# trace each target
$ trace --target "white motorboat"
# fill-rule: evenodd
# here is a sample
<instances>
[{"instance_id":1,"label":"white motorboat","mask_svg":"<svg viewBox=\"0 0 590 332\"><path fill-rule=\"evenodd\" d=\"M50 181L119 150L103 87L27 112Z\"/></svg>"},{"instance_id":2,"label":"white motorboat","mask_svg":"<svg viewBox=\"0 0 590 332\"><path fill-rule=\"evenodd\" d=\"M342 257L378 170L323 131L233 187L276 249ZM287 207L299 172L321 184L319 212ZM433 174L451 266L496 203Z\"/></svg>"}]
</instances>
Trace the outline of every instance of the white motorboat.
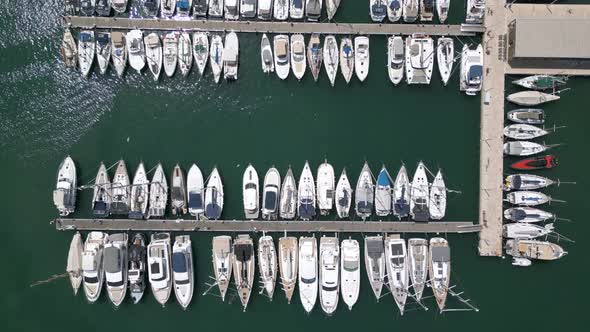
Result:
<instances>
[{"instance_id":1,"label":"white motorboat","mask_svg":"<svg viewBox=\"0 0 590 332\"><path fill-rule=\"evenodd\" d=\"M449 288L451 269L451 265L450 248L448 242L443 238L436 237L430 239L429 254L429 274L430 284L439 309L442 313L445 307L447 295Z\"/></svg>"},{"instance_id":2,"label":"white motorboat","mask_svg":"<svg viewBox=\"0 0 590 332\"><path fill-rule=\"evenodd\" d=\"M170 297L172 284L171 265L171 242L169 233L156 233L151 235L151 240L148 246L147 253L148 277L151 287L152 292L157 302L164 306Z\"/></svg>"},{"instance_id":3,"label":"white motorboat","mask_svg":"<svg viewBox=\"0 0 590 332\"><path fill-rule=\"evenodd\" d=\"M75 68L77 65L78 57L78 53L76 41L71 33L70 29L66 28L63 36L62 43L60 48L60 52L63 60L66 67Z\"/></svg>"},{"instance_id":4,"label":"white motorboat","mask_svg":"<svg viewBox=\"0 0 590 332\"><path fill-rule=\"evenodd\" d=\"M106 242L104 249L104 269L108 296L111 302L117 307L121 304L125 297L127 289L127 285L128 279L127 275L128 261L127 253L128 235L125 233L116 233L108 236Z\"/></svg>"},{"instance_id":5,"label":"white motorboat","mask_svg":"<svg viewBox=\"0 0 590 332\"><path fill-rule=\"evenodd\" d=\"M128 1L129 0L112 0L108 1L110 2L113 9L116 13L125 13L127 9Z\"/></svg>"},{"instance_id":6,"label":"white motorboat","mask_svg":"<svg viewBox=\"0 0 590 332\"><path fill-rule=\"evenodd\" d=\"M208 37L206 32L194 32L193 35L193 55L195 62L200 74L203 75L208 61L209 55L209 44Z\"/></svg>"},{"instance_id":7,"label":"white motorboat","mask_svg":"<svg viewBox=\"0 0 590 332\"><path fill-rule=\"evenodd\" d=\"M404 22L414 22L418 19L419 13L419 4L418 0L404 0L403 7L403 16Z\"/></svg>"},{"instance_id":8,"label":"white motorboat","mask_svg":"<svg viewBox=\"0 0 590 332\"><path fill-rule=\"evenodd\" d=\"M511 192L507 194L507 201L512 204L516 205L525 206L535 206L544 204L548 203L553 200L551 197L543 193L534 191L514 191L516 192Z\"/></svg>"},{"instance_id":9,"label":"white motorboat","mask_svg":"<svg viewBox=\"0 0 590 332\"><path fill-rule=\"evenodd\" d=\"M177 0L161 0L161 17L164 18L170 18L174 15L176 7L176 4Z\"/></svg>"},{"instance_id":10,"label":"white motorboat","mask_svg":"<svg viewBox=\"0 0 590 332\"><path fill-rule=\"evenodd\" d=\"M299 295L300 299L305 311L309 314L315 305L317 299L318 289L318 267L317 242L315 237L301 237L299 240L299 268L299 275L298 279Z\"/></svg>"},{"instance_id":11,"label":"white motorboat","mask_svg":"<svg viewBox=\"0 0 590 332\"><path fill-rule=\"evenodd\" d=\"M271 167L265 175L264 180L263 189L262 212L262 218L268 220L276 220L278 216L279 210L279 200L281 180L279 171L275 168Z\"/></svg>"},{"instance_id":12,"label":"white motorboat","mask_svg":"<svg viewBox=\"0 0 590 332\"><path fill-rule=\"evenodd\" d=\"M192 0L177 0L176 5L176 13L175 19L181 19L188 20L189 18L189 14L191 10L192 4Z\"/></svg>"},{"instance_id":13,"label":"white motorboat","mask_svg":"<svg viewBox=\"0 0 590 332\"><path fill-rule=\"evenodd\" d=\"M483 48L480 43L475 49L471 49L466 43L463 46L461 58L460 83L460 91L464 91L468 95L475 95L481 90L483 82Z\"/></svg>"},{"instance_id":14,"label":"white motorboat","mask_svg":"<svg viewBox=\"0 0 590 332\"><path fill-rule=\"evenodd\" d=\"M334 172L333 166L326 161L328 160L324 160L324 162L318 167L317 176L317 203L320 210L320 215L328 215L331 211L333 206L334 198L335 181Z\"/></svg>"},{"instance_id":15,"label":"white motorboat","mask_svg":"<svg viewBox=\"0 0 590 332\"><path fill-rule=\"evenodd\" d=\"M428 221L429 217L429 185L424 164L420 161L416 170L411 184L410 195L411 198L410 203L410 213L409 213L413 220L418 221Z\"/></svg>"},{"instance_id":16,"label":"white motorboat","mask_svg":"<svg viewBox=\"0 0 590 332\"><path fill-rule=\"evenodd\" d=\"M528 156L536 154L543 152L547 150L551 147L546 145L528 141L513 141L509 142L505 142L503 148L504 154L512 156Z\"/></svg>"},{"instance_id":17,"label":"white motorboat","mask_svg":"<svg viewBox=\"0 0 590 332\"><path fill-rule=\"evenodd\" d=\"M84 245L84 249L82 255L82 268L84 292L87 299L90 303L95 303L99 297L101 292L104 277L103 262L103 252L106 242L108 234L101 232L93 231L88 234Z\"/></svg>"},{"instance_id":18,"label":"white motorboat","mask_svg":"<svg viewBox=\"0 0 590 332\"><path fill-rule=\"evenodd\" d=\"M338 70L339 61L338 46L336 39L333 35L327 35L324 40L323 55L324 67L329 78L331 85L334 86L335 81Z\"/></svg>"},{"instance_id":19,"label":"white motorboat","mask_svg":"<svg viewBox=\"0 0 590 332\"><path fill-rule=\"evenodd\" d=\"M386 1L388 0L370 0L369 3L369 13L371 18L373 22L382 22L385 18L387 15L387 6Z\"/></svg>"},{"instance_id":20,"label":"white motorboat","mask_svg":"<svg viewBox=\"0 0 590 332\"><path fill-rule=\"evenodd\" d=\"M274 19L277 20L282 21L286 20L289 16L289 9L290 7L289 0L274 0L273 15Z\"/></svg>"},{"instance_id":21,"label":"white motorboat","mask_svg":"<svg viewBox=\"0 0 590 332\"><path fill-rule=\"evenodd\" d=\"M347 37L342 37L340 45L340 69L343 76L346 82L349 83L351 79L354 72L355 62L355 53L353 44L351 39Z\"/></svg>"},{"instance_id":22,"label":"white motorboat","mask_svg":"<svg viewBox=\"0 0 590 332\"><path fill-rule=\"evenodd\" d=\"M503 132L504 136L512 139L521 140L526 140L533 139L547 135L549 132L548 130L531 125L527 124L514 124L504 127Z\"/></svg>"},{"instance_id":23,"label":"white motorboat","mask_svg":"<svg viewBox=\"0 0 590 332\"><path fill-rule=\"evenodd\" d=\"M511 94L507 96L507 100L515 104L523 106L536 106L545 103L558 100L560 99L560 95L544 93L539 91L522 91Z\"/></svg>"},{"instance_id":24,"label":"white motorboat","mask_svg":"<svg viewBox=\"0 0 590 332\"><path fill-rule=\"evenodd\" d=\"M341 241L341 267L340 276L341 292L343 300L347 305L349 310L352 310L352 308L358 299L360 288L360 250L358 241L350 239Z\"/></svg>"},{"instance_id":25,"label":"white motorboat","mask_svg":"<svg viewBox=\"0 0 590 332\"><path fill-rule=\"evenodd\" d=\"M208 180L205 192L205 213L206 217L213 220L217 220L221 217L223 209L224 199L224 194L222 180L217 168L215 167L211 173Z\"/></svg>"},{"instance_id":26,"label":"white motorboat","mask_svg":"<svg viewBox=\"0 0 590 332\"><path fill-rule=\"evenodd\" d=\"M401 18L403 11L403 0L387 0L387 12L388 20L393 23L398 22Z\"/></svg>"},{"instance_id":27,"label":"white motorboat","mask_svg":"<svg viewBox=\"0 0 590 332\"><path fill-rule=\"evenodd\" d=\"M408 216L410 212L410 200L411 184L408 177L406 169L404 165L402 165L396 177L394 184L392 199L393 199L393 214L399 219L404 218Z\"/></svg>"},{"instance_id":28,"label":"white motorboat","mask_svg":"<svg viewBox=\"0 0 590 332\"><path fill-rule=\"evenodd\" d=\"M183 172L180 166L177 163L172 172L171 179L170 197L171 209L173 215L182 215L187 213L186 200L186 193L187 195L185 180Z\"/></svg>"},{"instance_id":29,"label":"white motorboat","mask_svg":"<svg viewBox=\"0 0 590 332\"><path fill-rule=\"evenodd\" d=\"M178 65L181 73L184 77L188 76L189 72L192 67L193 57L193 52L190 35L186 32L182 32L179 37L178 42Z\"/></svg>"},{"instance_id":30,"label":"white motorboat","mask_svg":"<svg viewBox=\"0 0 590 332\"><path fill-rule=\"evenodd\" d=\"M215 18L219 18L223 17L224 11L224 0L207 0L209 4L208 7L208 13L209 17Z\"/></svg>"},{"instance_id":31,"label":"white motorboat","mask_svg":"<svg viewBox=\"0 0 590 332\"><path fill-rule=\"evenodd\" d=\"M232 238L229 236L223 235L225 236L215 236L212 241L213 269L215 277L216 283L219 289L221 299L224 301L231 279L233 263Z\"/></svg>"},{"instance_id":32,"label":"white motorboat","mask_svg":"<svg viewBox=\"0 0 590 332\"><path fill-rule=\"evenodd\" d=\"M277 256L272 236L264 235L259 239L258 246L258 260L259 272L261 280L261 285L269 299L272 300L275 288L277 272Z\"/></svg>"},{"instance_id":33,"label":"white motorboat","mask_svg":"<svg viewBox=\"0 0 590 332\"><path fill-rule=\"evenodd\" d=\"M340 219L348 218L351 205L352 201L352 189L349 181L347 176L346 169L343 169L338 182L336 186L335 196L334 201L335 199L336 210L338 215Z\"/></svg>"},{"instance_id":34,"label":"white motorboat","mask_svg":"<svg viewBox=\"0 0 590 332\"><path fill-rule=\"evenodd\" d=\"M239 50L238 36L233 31L225 35L225 46L223 54L224 64L224 78L228 81L234 81L238 79Z\"/></svg>"},{"instance_id":35,"label":"white motorboat","mask_svg":"<svg viewBox=\"0 0 590 332\"><path fill-rule=\"evenodd\" d=\"M434 12L434 1L436 0L421 0L420 7L420 20L425 22L427 21L431 21L433 20Z\"/></svg>"},{"instance_id":36,"label":"white motorboat","mask_svg":"<svg viewBox=\"0 0 590 332\"><path fill-rule=\"evenodd\" d=\"M434 62L434 43L432 38L426 35L415 33L406 39L405 63L406 77L407 84L430 84Z\"/></svg>"},{"instance_id":37,"label":"white motorboat","mask_svg":"<svg viewBox=\"0 0 590 332\"><path fill-rule=\"evenodd\" d=\"M187 201L188 211L191 216L194 216L198 219L203 215L204 211L204 192L205 190L204 185L204 181L202 173L200 169L196 164L192 164L187 175Z\"/></svg>"},{"instance_id":38,"label":"white motorboat","mask_svg":"<svg viewBox=\"0 0 590 332\"><path fill-rule=\"evenodd\" d=\"M392 36L388 38L388 74L391 81L394 85L399 84L403 78L404 74L405 52L405 47L403 38L400 36Z\"/></svg>"},{"instance_id":39,"label":"white motorboat","mask_svg":"<svg viewBox=\"0 0 590 332\"><path fill-rule=\"evenodd\" d=\"M290 49L291 63L291 68L296 78L300 81L303 77L305 73L306 67L306 52L304 38L302 34L295 34L291 36L291 45Z\"/></svg>"},{"instance_id":40,"label":"white motorboat","mask_svg":"<svg viewBox=\"0 0 590 332\"><path fill-rule=\"evenodd\" d=\"M541 109L515 109L517 110L512 110L507 113L507 118L511 121L516 123L529 124L542 124L545 122L544 111Z\"/></svg>"},{"instance_id":41,"label":"white motorboat","mask_svg":"<svg viewBox=\"0 0 590 332\"><path fill-rule=\"evenodd\" d=\"M238 235L233 244L233 265L234 280L239 298L245 312L247 307L251 293L255 274L255 258L253 241L247 233Z\"/></svg>"},{"instance_id":42,"label":"white motorboat","mask_svg":"<svg viewBox=\"0 0 590 332\"><path fill-rule=\"evenodd\" d=\"M111 39L112 45L111 50L112 52L111 59L118 77L122 77L128 62L126 46L126 37L124 33L115 31L111 33Z\"/></svg>"},{"instance_id":43,"label":"white motorboat","mask_svg":"<svg viewBox=\"0 0 590 332\"><path fill-rule=\"evenodd\" d=\"M375 197L375 211L376 215L382 217L387 216L391 214L392 206L392 190L393 182L384 164L376 180Z\"/></svg>"},{"instance_id":44,"label":"white motorboat","mask_svg":"<svg viewBox=\"0 0 590 332\"><path fill-rule=\"evenodd\" d=\"M149 193L149 182L143 162L141 162L138 167L135 173L133 180L133 184L131 188L130 207L129 214L129 218L134 219L144 219L146 215L148 203Z\"/></svg>"},{"instance_id":45,"label":"white motorboat","mask_svg":"<svg viewBox=\"0 0 590 332\"><path fill-rule=\"evenodd\" d=\"M436 8L438 16L440 23L444 23L448 17L448 15L450 7L450 0L436 0Z\"/></svg>"},{"instance_id":46,"label":"white motorboat","mask_svg":"<svg viewBox=\"0 0 590 332\"><path fill-rule=\"evenodd\" d=\"M466 23L473 24L483 24L486 8L485 4L485 0L467 0L466 17Z\"/></svg>"},{"instance_id":47,"label":"white motorboat","mask_svg":"<svg viewBox=\"0 0 590 332\"><path fill-rule=\"evenodd\" d=\"M259 180L258 175L254 167L250 163L245 170L243 176L242 189L243 187L243 201L244 211L246 219L257 219L259 215L259 201L260 197L259 192Z\"/></svg>"},{"instance_id":48,"label":"white motorboat","mask_svg":"<svg viewBox=\"0 0 590 332\"><path fill-rule=\"evenodd\" d=\"M298 191L298 213L299 217L303 220L311 220L316 214L316 199L315 184L312 172L310 167L307 161L306 161L300 177Z\"/></svg>"},{"instance_id":49,"label":"white motorboat","mask_svg":"<svg viewBox=\"0 0 590 332\"><path fill-rule=\"evenodd\" d=\"M126 167L124 160L119 160L116 169L113 179L112 184L112 194L111 213L115 215L128 215L130 208L131 188L131 184Z\"/></svg>"},{"instance_id":50,"label":"white motorboat","mask_svg":"<svg viewBox=\"0 0 590 332\"><path fill-rule=\"evenodd\" d=\"M185 311L192 299L194 287L194 272L192 248L191 240L189 235L181 235L175 237L172 254L172 272L175 296L178 302Z\"/></svg>"},{"instance_id":51,"label":"white motorboat","mask_svg":"<svg viewBox=\"0 0 590 332\"><path fill-rule=\"evenodd\" d=\"M223 4L224 8L224 18L227 20L238 20L239 18L239 10L240 0L224 0Z\"/></svg>"},{"instance_id":52,"label":"white motorboat","mask_svg":"<svg viewBox=\"0 0 590 332\"><path fill-rule=\"evenodd\" d=\"M446 186L440 168L433 181L430 189L429 206L429 210L430 218L434 220L439 220L444 218L446 211L447 197Z\"/></svg>"},{"instance_id":53,"label":"white motorboat","mask_svg":"<svg viewBox=\"0 0 590 332\"><path fill-rule=\"evenodd\" d=\"M514 174L506 176L504 183L504 190L535 190L545 188L557 183L559 184L559 181L554 181L548 178L542 176L531 174Z\"/></svg>"},{"instance_id":54,"label":"white motorboat","mask_svg":"<svg viewBox=\"0 0 590 332\"><path fill-rule=\"evenodd\" d=\"M528 223L509 223L503 225L503 237L510 239L534 239L539 237L546 236L553 232L554 228L552 223L547 224L542 227L534 224Z\"/></svg>"},{"instance_id":55,"label":"white motorboat","mask_svg":"<svg viewBox=\"0 0 590 332\"><path fill-rule=\"evenodd\" d=\"M313 33L310 38L307 49L307 56L308 64L314 78L314 82L318 80L322 64L323 56L323 52L320 39L320 35Z\"/></svg>"},{"instance_id":56,"label":"white motorboat","mask_svg":"<svg viewBox=\"0 0 590 332\"><path fill-rule=\"evenodd\" d=\"M75 296L79 289L82 282L83 276L83 268L82 263L83 247L82 238L79 232L76 232L73 237L69 247L66 270L68 274L71 285Z\"/></svg>"},{"instance_id":57,"label":"white motorboat","mask_svg":"<svg viewBox=\"0 0 590 332\"><path fill-rule=\"evenodd\" d=\"M298 277L298 268L299 264L298 260L299 256L298 251L298 242L296 237L288 237L287 236L279 238L279 250L278 254L280 275L282 288L284 290L288 303L290 303Z\"/></svg>"},{"instance_id":58,"label":"white motorboat","mask_svg":"<svg viewBox=\"0 0 590 332\"><path fill-rule=\"evenodd\" d=\"M140 233L136 233L133 238L128 250L128 273L127 271L129 290L132 303L137 304L143 296L145 289L146 259L146 245L144 236Z\"/></svg>"},{"instance_id":59,"label":"white motorboat","mask_svg":"<svg viewBox=\"0 0 590 332\"><path fill-rule=\"evenodd\" d=\"M258 0L257 17L262 20L270 20L272 19L273 11L273 0Z\"/></svg>"},{"instance_id":60,"label":"white motorboat","mask_svg":"<svg viewBox=\"0 0 590 332\"><path fill-rule=\"evenodd\" d=\"M337 307L339 297L340 267L339 268L340 260L339 240L335 237L328 237L324 236L320 239L319 254L319 263L320 303L323 311L329 315L333 314Z\"/></svg>"},{"instance_id":61,"label":"white motorboat","mask_svg":"<svg viewBox=\"0 0 590 332\"><path fill-rule=\"evenodd\" d=\"M140 73L145 65L145 46L143 40L143 34L141 30L132 30L127 33L125 40L127 44L128 57L131 67Z\"/></svg>"},{"instance_id":62,"label":"white motorboat","mask_svg":"<svg viewBox=\"0 0 590 332\"><path fill-rule=\"evenodd\" d=\"M211 39L211 46L209 54L210 58L211 67L214 77L214 81L218 84L222 72L224 63L223 58L223 50L224 50L222 38L220 35L214 34Z\"/></svg>"},{"instance_id":63,"label":"white motorboat","mask_svg":"<svg viewBox=\"0 0 590 332\"><path fill-rule=\"evenodd\" d=\"M168 77L172 77L176 70L178 59L178 48L179 32L171 32L166 34L163 40L163 58L164 68L165 72Z\"/></svg>"},{"instance_id":64,"label":"white motorboat","mask_svg":"<svg viewBox=\"0 0 590 332\"><path fill-rule=\"evenodd\" d=\"M513 240L507 240L506 245L506 253L516 258L531 260L533 259L540 260L556 260L561 258L568 253L563 248L556 244L550 242L524 239L515 239Z\"/></svg>"},{"instance_id":65,"label":"white motorboat","mask_svg":"<svg viewBox=\"0 0 590 332\"><path fill-rule=\"evenodd\" d=\"M321 15L323 3L323 0L304 0L306 1L305 8L305 12L307 20L315 22L319 21Z\"/></svg>"},{"instance_id":66,"label":"white motorboat","mask_svg":"<svg viewBox=\"0 0 590 332\"><path fill-rule=\"evenodd\" d=\"M280 79L284 80L288 77L290 69L290 62L289 41L289 37L286 35L276 35L273 40L274 54L274 64L276 71L277 75Z\"/></svg>"},{"instance_id":67,"label":"white motorboat","mask_svg":"<svg viewBox=\"0 0 590 332\"><path fill-rule=\"evenodd\" d=\"M408 294L409 282L408 264L406 260L407 256L406 244L405 240L400 238L399 235L390 235L385 239L384 248L385 246L386 263L388 278L389 288L398 307L401 315L403 315Z\"/></svg>"},{"instance_id":68,"label":"white motorboat","mask_svg":"<svg viewBox=\"0 0 590 332\"><path fill-rule=\"evenodd\" d=\"M256 5L257 7L257 0L240 0L240 14L241 18L253 18L256 16L257 10Z\"/></svg>"},{"instance_id":69,"label":"white motorboat","mask_svg":"<svg viewBox=\"0 0 590 332\"><path fill-rule=\"evenodd\" d=\"M144 38L146 54L146 58L149 70L152 74L155 81L158 81L161 73L162 65L162 60L163 56L162 45L160 38L156 33L151 33Z\"/></svg>"},{"instance_id":70,"label":"white motorboat","mask_svg":"<svg viewBox=\"0 0 590 332\"><path fill-rule=\"evenodd\" d=\"M355 210L357 215L364 220L371 216L373 210L374 200L374 186L372 178L372 174L369 167L367 162L365 162L358 179L355 191Z\"/></svg>"},{"instance_id":71,"label":"white motorboat","mask_svg":"<svg viewBox=\"0 0 590 332\"><path fill-rule=\"evenodd\" d=\"M355 50L355 65L354 67L357 78L362 82L365 80L368 75L369 69L370 60L369 45L369 38L365 36L359 36L354 38Z\"/></svg>"},{"instance_id":72,"label":"white motorboat","mask_svg":"<svg viewBox=\"0 0 590 332\"><path fill-rule=\"evenodd\" d=\"M71 157L67 156L61 163L58 169L56 185L55 189L53 192L53 202L58 211L60 216L64 217L75 211L77 184L77 176L75 163Z\"/></svg>"},{"instance_id":73,"label":"white motorboat","mask_svg":"<svg viewBox=\"0 0 590 332\"><path fill-rule=\"evenodd\" d=\"M504 218L505 218L511 221L525 223L532 223L545 221L551 219L556 219L556 216L552 213L546 211L531 207L515 207L504 210Z\"/></svg>"},{"instance_id":74,"label":"white motorboat","mask_svg":"<svg viewBox=\"0 0 590 332\"><path fill-rule=\"evenodd\" d=\"M283 180L281 188L279 212L281 219L291 219L295 218L296 213L297 209L297 187L294 175L290 166Z\"/></svg>"},{"instance_id":75,"label":"white motorboat","mask_svg":"<svg viewBox=\"0 0 590 332\"><path fill-rule=\"evenodd\" d=\"M452 72L454 60L454 42L452 38L444 37L440 37L437 42L437 59L439 72L444 86L446 86Z\"/></svg>"},{"instance_id":76,"label":"white motorboat","mask_svg":"<svg viewBox=\"0 0 590 332\"><path fill-rule=\"evenodd\" d=\"M264 73L274 72L274 59L271 45L269 40L266 34L263 34L261 41L261 59L262 69Z\"/></svg>"},{"instance_id":77,"label":"white motorboat","mask_svg":"<svg viewBox=\"0 0 590 332\"><path fill-rule=\"evenodd\" d=\"M148 218L153 217L164 217L167 204L168 190L168 186L165 174L162 165L159 163L156 168L152 177L150 185L149 203Z\"/></svg>"},{"instance_id":78,"label":"white motorboat","mask_svg":"<svg viewBox=\"0 0 590 332\"><path fill-rule=\"evenodd\" d=\"M78 61L80 70L83 77L87 77L89 75L95 55L95 40L94 31L90 30L83 30L79 32L78 49Z\"/></svg>"},{"instance_id":79,"label":"white motorboat","mask_svg":"<svg viewBox=\"0 0 590 332\"><path fill-rule=\"evenodd\" d=\"M326 0L326 8L327 16L329 21L332 20L336 13L340 4L341 0Z\"/></svg>"},{"instance_id":80,"label":"white motorboat","mask_svg":"<svg viewBox=\"0 0 590 332\"><path fill-rule=\"evenodd\" d=\"M109 32L101 31L96 33L96 55L100 73L104 75L107 71L110 60L111 54L111 36Z\"/></svg>"},{"instance_id":81,"label":"white motorboat","mask_svg":"<svg viewBox=\"0 0 590 332\"><path fill-rule=\"evenodd\" d=\"M304 10L305 2L307 0L290 0L290 7L289 14L291 19L302 19L304 14Z\"/></svg>"},{"instance_id":82,"label":"white motorboat","mask_svg":"<svg viewBox=\"0 0 590 332\"><path fill-rule=\"evenodd\" d=\"M422 297L425 284L428 280L428 269L429 255L428 242L426 239L416 238L412 238L408 240L408 272L410 276L411 283L414 290L414 296L417 301L420 301Z\"/></svg>"},{"instance_id":83,"label":"white motorboat","mask_svg":"<svg viewBox=\"0 0 590 332\"><path fill-rule=\"evenodd\" d=\"M364 257L367 274L372 290L377 300L379 300L381 296L381 292L384 284L386 275L385 254L383 237L380 235L372 236L365 237L364 246Z\"/></svg>"}]
</instances>

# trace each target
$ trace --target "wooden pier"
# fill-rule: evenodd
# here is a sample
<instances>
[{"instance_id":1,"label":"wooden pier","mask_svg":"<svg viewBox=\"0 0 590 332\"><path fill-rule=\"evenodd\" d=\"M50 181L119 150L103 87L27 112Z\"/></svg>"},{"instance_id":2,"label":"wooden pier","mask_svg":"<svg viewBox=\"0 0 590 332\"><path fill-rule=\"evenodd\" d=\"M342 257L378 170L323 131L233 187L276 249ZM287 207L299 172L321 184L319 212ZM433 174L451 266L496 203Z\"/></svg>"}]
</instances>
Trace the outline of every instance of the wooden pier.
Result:
<instances>
[{"instance_id":1,"label":"wooden pier","mask_svg":"<svg viewBox=\"0 0 590 332\"><path fill-rule=\"evenodd\" d=\"M457 25L423 24L395 24L363 23L322 23L300 22L266 21L239 21L217 20L184 20L162 19L134 19L128 18L106 17L64 16L62 20L63 27L80 28L118 29L125 30L137 29L146 30L158 30L211 31L223 32L228 31L259 33L312 34L310 33L349 35L409 35L413 33L423 33L434 36L438 35L453 36L475 36L475 31L473 27Z\"/></svg>"},{"instance_id":2,"label":"wooden pier","mask_svg":"<svg viewBox=\"0 0 590 332\"><path fill-rule=\"evenodd\" d=\"M480 231L481 226L470 222L413 222L369 221L365 222L361 221L253 221L231 220L207 221L184 219L152 219L144 220L122 219L79 219L61 218L52 221L57 230L79 230L88 231L92 230L103 231L158 231L209 232L292 232L329 232L374 233L471 233Z\"/></svg>"}]
</instances>

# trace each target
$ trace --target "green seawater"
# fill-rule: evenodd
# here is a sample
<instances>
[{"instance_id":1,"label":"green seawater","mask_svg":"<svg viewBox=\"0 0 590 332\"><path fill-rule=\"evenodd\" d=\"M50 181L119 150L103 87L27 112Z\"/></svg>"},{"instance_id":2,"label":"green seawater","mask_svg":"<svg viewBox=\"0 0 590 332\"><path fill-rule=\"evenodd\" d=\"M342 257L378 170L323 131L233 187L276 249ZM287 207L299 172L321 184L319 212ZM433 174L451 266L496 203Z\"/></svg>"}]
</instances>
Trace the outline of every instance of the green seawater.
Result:
<instances>
[{"instance_id":1,"label":"green seawater","mask_svg":"<svg viewBox=\"0 0 590 332\"><path fill-rule=\"evenodd\" d=\"M76 72L64 68L59 58L61 1L0 0L0 156L2 175L2 261L0 271L0 308L4 329L12 331L261 331L431 331L436 330L471 331L583 329L587 296L586 277L589 271L586 255L588 226L585 210L588 155L586 146L590 79L571 78L561 100L546 106L548 125L568 126L543 139L547 143L566 143L552 151L560 158L559 168L539 174L579 184L550 188L545 192L568 203L557 203L544 207L576 223L557 222L557 231L576 240L576 244L560 242L570 254L558 262L536 263L528 269L512 267L509 259L478 257L476 234L446 235L452 247L452 281L481 311L436 313L434 299L425 300L431 310L424 312L409 304L405 316L400 316L391 295L375 301L363 267L360 298L351 312L341 300L335 315L326 317L317 303L312 315L305 315L296 291L290 306L278 288L272 301L254 291L245 314L237 300L225 304L213 296L200 296L212 272L210 246L212 234L192 234L197 284L191 307L184 313L173 298L163 310L148 291L140 305L125 304L115 311L104 292L97 304L87 304L81 291L75 298L66 278L31 288L29 284L64 272L72 232L58 232L48 222L57 215L51 199L57 167L66 154L75 159L80 184L93 180L100 160L109 166L124 157L132 175L140 160L150 169L161 161L169 173L178 161L186 171L194 161L207 175L216 164L225 182L225 219L242 218L241 177L246 164L253 163L261 177L273 164L284 174L291 164L297 177L307 159L314 170L327 157L338 175L345 166L354 185L364 161L368 161L375 175L384 163L394 175L403 161L412 173L418 161L422 159L433 172L442 167L447 185L462 194L450 193L446 220L476 221L478 204L480 97L468 97L458 91L458 73L454 74L447 87L442 86L437 70L430 86L391 86L386 73L386 37L371 37L371 67L368 79L361 85L355 77L348 87L339 73L335 88L331 88L324 70L315 84L309 71L300 83L292 75L286 82L260 71L259 47L260 35L240 34L240 79L235 83L214 84L209 69L202 79L194 69L186 80L178 75L154 83L149 73L129 73L119 80L112 71L84 79ZM368 1L344 0L335 19L340 22L368 22ZM91 191L79 191L77 217L90 217ZM450 24L464 20L464 1L452 1ZM455 40L457 51L464 42L478 42L477 38ZM362 234L340 234L341 238L362 239ZM448 307L463 307L451 299ZM507 92L517 91L508 82Z\"/></svg>"}]
</instances>

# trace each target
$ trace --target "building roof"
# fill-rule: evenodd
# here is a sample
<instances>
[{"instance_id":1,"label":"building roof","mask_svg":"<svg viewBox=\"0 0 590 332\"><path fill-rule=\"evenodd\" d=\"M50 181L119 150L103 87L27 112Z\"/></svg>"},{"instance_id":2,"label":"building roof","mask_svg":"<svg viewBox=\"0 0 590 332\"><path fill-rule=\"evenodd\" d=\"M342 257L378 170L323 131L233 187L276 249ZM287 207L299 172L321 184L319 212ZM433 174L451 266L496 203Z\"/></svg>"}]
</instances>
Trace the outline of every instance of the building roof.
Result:
<instances>
[{"instance_id":1,"label":"building roof","mask_svg":"<svg viewBox=\"0 0 590 332\"><path fill-rule=\"evenodd\" d=\"M587 39L590 28L590 19L560 18L517 18L515 24L514 57L523 58L569 58L590 59L590 44Z\"/></svg>"}]
</instances>

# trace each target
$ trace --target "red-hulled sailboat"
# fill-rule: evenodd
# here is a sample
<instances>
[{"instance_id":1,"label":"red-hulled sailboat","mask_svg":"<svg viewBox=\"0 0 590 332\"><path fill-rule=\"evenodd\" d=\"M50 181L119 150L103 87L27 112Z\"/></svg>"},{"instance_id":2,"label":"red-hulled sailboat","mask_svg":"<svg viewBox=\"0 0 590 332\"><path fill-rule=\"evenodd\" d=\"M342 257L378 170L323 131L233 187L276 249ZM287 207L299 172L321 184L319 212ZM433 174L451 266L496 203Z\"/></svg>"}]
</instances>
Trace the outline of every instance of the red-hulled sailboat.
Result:
<instances>
[{"instance_id":1,"label":"red-hulled sailboat","mask_svg":"<svg viewBox=\"0 0 590 332\"><path fill-rule=\"evenodd\" d=\"M557 158L553 155L546 155L542 156L524 159L514 163L511 166L511 168L519 170L528 170L545 169L549 169L557 166L558 162Z\"/></svg>"}]
</instances>

